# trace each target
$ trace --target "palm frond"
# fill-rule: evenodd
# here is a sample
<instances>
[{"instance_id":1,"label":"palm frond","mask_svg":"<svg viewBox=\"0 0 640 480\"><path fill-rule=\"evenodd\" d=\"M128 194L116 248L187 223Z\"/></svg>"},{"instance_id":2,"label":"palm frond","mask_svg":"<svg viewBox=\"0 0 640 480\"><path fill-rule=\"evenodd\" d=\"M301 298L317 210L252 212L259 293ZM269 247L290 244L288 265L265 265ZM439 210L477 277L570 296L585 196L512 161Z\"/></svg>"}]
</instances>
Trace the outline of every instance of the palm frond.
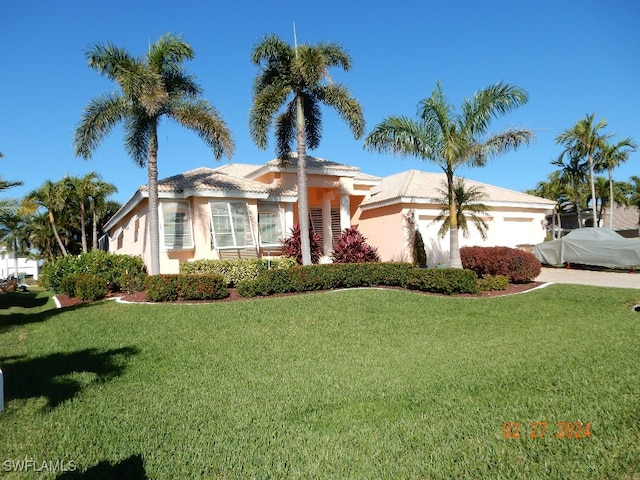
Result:
<instances>
[{"instance_id":1,"label":"palm frond","mask_svg":"<svg viewBox=\"0 0 640 480\"><path fill-rule=\"evenodd\" d=\"M255 93L249 116L249 127L251 138L261 149L265 149L268 144L268 133L271 126L273 117L284 104L291 90L278 84L266 85L259 93Z\"/></svg>"},{"instance_id":2,"label":"palm frond","mask_svg":"<svg viewBox=\"0 0 640 480\"><path fill-rule=\"evenodd\" d=\"M526 104L528 100L528 96L527 92L519 87L501 82L498 82L475 93L472 99L465 99L462 105L462 115L464 119L464 123L469 129L470 133L474 136L483 134L487 129L491 120L492 119L510 112L522 105Z\"/></svg>"},{"instance_id":3,"label":"palm frond","mask_svg":"<svg viewBox=\"0 0 640 480\"><path fill-rule=\"evenodd\" d=\"M348 124L352 133L356 139L362 138L365 128L365 121L361 105L352 96L347 87L341 84L333 83L326 85L317 87L311 91L320 101L336 110L341 118Z\"/></svg>"},{"instance_id":4,"label":"palm frond","mask_svg":"<svg viewBox=\"0 0 640 480\"><path fill-rule=\"evenodd\" d=\"M169 110L168 116L182 125L196 132L200 137L212 150L216 159L220 159L223 156L231 158L235 149L235 145L233 141L231 133L219 112L210 104L204 100L188 100L182 99L172 103Z\"/></svg>"},{"instance_id":5,"label":"palm frond","mask_svg":"<svg viewBox=\"0 0 640 480\"><path fill-rule=\"evenodd\" d=\"M277 157L281 160L282 166L288 166L293 143L296 137L296 115L294 102L290 102L287 108L275 120L276 152Z\"/></svg>"},{"instance_id":6,"label":"palm frond","mask_svg":"<svg viewBox=\"0 0 640 480\"><path fill-rule=\"evenodd\" d=\"M318 102L314 96L303 92L301 95L302 100L303 112L305 123L305 138L308 148L313 149L317 148L319 146L322 134L322 114Z\"/></svg>"},{"instance_id":7,"label":"palm frond","mask_svg":"<svg viewBox=\"0 0 640 480\"><path fill-rule=\"evenodd\" d=\"M116 94L106 94L102 96L92 100L83 112L80 123L75 132L74 139L75 155L87 159L91 158L93 152L102 140L112 129L116 124L131 114L131 105L123 96Z\"/></svg>"}]
</instances>

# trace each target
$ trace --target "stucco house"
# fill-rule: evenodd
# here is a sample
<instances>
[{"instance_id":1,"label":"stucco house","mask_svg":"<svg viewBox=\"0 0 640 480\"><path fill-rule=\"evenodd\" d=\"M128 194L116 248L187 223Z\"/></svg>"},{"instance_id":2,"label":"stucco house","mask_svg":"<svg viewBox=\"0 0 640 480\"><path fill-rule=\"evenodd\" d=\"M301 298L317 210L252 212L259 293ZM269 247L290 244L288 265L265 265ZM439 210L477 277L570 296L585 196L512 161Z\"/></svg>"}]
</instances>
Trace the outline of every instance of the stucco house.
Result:
<instances>
[{"instance_id":1,"label":"stucco house","mask_svg":"<svg viewBox=\"0 0 640 480\"><path fill-rule=\"evenodd\" d=\"M281 241L298 221L296 160L294 155L289 165L282 165L277 159L262 165L229 163L215 168L200 167L159 181L160 255L160 273L178 273L181 263L200 259L245 258L281 255ZM432 223L440 210L436 202L445 175L411 170L382 178L362 173L359 168L309 156L307 162L310 219L312 228L322 236L325 253L330 253L333 239L346 228L355 224L373 246L378 247L382 260L410 260L414 228L419 228L424 238L430 264L446 260L448 256L448 238L437 238L438 225ZM543 241L545 234L544 224L545 212L553 206L554 202L517 192L475 182L466 182L483 188L489 197L483 203L491 207L489 238L483 242L475 231L470 239L460 238L462 245L530 245ZM142 256L146 265L150 263L147 222L148 194L147 186L141 186L104 227L109 239L108 248L110 252Z\"/></svg>"}]
</instances>

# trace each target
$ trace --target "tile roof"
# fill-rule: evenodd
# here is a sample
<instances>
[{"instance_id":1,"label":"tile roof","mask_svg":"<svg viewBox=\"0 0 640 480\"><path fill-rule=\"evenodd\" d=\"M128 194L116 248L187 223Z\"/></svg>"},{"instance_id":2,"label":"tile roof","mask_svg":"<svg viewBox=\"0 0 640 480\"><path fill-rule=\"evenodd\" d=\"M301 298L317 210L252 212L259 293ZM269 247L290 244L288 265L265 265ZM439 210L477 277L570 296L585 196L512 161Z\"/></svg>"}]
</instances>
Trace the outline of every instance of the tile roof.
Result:
<instances>
[{"instance_id":1,"label":"tile roof","mask_svg":"<svg viewBox=\"0 0 640 480\"><path fill-rule=\"evenodd\" d=\"M266 184L230 174L221 167L214 169L206 167L200 167L158 181L158 192L182 193L186 190L199 191L211 191L232 192L234 191L246 193L267 194L274 193L287 196L297 196L296 192L287 190L275 189L271 186ZM141 187L141 191L147 191L149 186L145 185ZM238 172L231 169L233 174Z\"/></svg>"},{"instance_id":2,"label":"tile roof","mask_svg":"<svg viewBox=\"0 0 640 480\"><path fill-rule=\"evenodd\" d=\"M445 190L446 177L444 173L425 172L416 170L408 170L384 177L379 185L372 188L370 197L364 200L362 204L363 207L386 204L400 203L403 199L414 202L432 203L443 196L442 190ZM483 202L489 205L499 203L548 205L550 209L556 202L535 196L471 180L465 179L467 185L481 188L487 197Z\"/></svg>"},{"instance_id":3,"label":"tile roof","mask_svg":"<svg viewBox=\"0 0 640 480\"><path fill-rule=\"evenodd\" d=\"M638 207L629 207L616 204L615 203L613 211L613 230L637 230L639 227L640 211ZM609 215L605 213L602 226L609 227Z\"/></svg>"}]
</instances>

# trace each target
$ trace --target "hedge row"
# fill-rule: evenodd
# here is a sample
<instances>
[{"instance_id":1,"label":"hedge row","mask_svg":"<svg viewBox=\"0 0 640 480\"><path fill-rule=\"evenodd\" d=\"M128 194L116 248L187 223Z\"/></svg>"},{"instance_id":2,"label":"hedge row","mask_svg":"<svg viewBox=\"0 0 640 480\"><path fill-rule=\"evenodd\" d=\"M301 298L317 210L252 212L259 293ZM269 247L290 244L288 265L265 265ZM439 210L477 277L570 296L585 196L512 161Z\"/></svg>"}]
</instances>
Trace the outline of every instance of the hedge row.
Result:
<instances>
[{"instance_id":1,"label":"hedge row","mask_svg":"<svg viewBox=\"0 0 640 480\"><path fill-rule=\"evenodd\" d=\"M477 277L473 271L457 269L425 269L415 268L407 263L362 263L358 264L337 264L315 265L296 267L285 270L269 270L262 273L255 279L240 281L237 286L239 294L244 297L267 296L272 294L359 287L384 286L395 286L428 292L450 294L478 292Z\"/></svg>"},{"instance_id":2,"label":"hedge row","mask_svg":"<svg viewBox=\"0 0 640 480\"><path fill-rule=\"evenodd\" d=\"M101 278L109 291L128 291L129 294L137 286L140 292L142 285L142 279L147 275L141 258L128 255L114 254L99 250L94 250L80 255L71 255L46 262L40 272L39 281L43 287L56 293L63 293L60 289L61 283L65 277L74 274L91 274Z\"/></svg>"},{"instance_id":3,"label":"hedge row","mask_svg":"<svg viewBox=\"0 0 640 480\"><path fill-rule=\"evenodd\" d=\"M272 269L285 269L293 267L296 263L295 258L275 258L270 260L262 258L260 259L244 259L222 260L200 260L182 263L180 271L185 274L196 274L219 275L223 277L227 287L235 287L240 281L257 278L260 273Z\"/></svg>"},{"instance_id":4,"label":"hedge row","mask_svg":"<svg viewBox=\"0 0 640 480\"><path fill-rule=\"evenodd\" d=\"M109 291L107 284L103 278L97 275L90 273L73 273L64 277L60 283L59 288L59 293L63 293L69 297L74 297L84 301L94 301L104 299Z\"/></svg>"},{"instance_id":5,"label":"hedge row","mask_svg":"<svg viewBox=\"0 0 640 480\"><path fill-rule=\"evenodd\" d=\"M525 283L533 281L541 272L541 264L533 254L517 249L506 247L479 247L464 247L460 248L460 252L463 268L471 270L475 272L479 278L490 276L503 275L508 277L511 283Z\"/></svg>"},{"instance_id":6,"label":"hedge row","mask_svg":"<svg viewBox=\"0 0 640 480\"><path fill-rule=\"evenodd\" d=\"M221 275L175 274L166 274L149 276L145 283L145 293L147 300L152 302L196 300L215 300L227 297L228 293L225 281Z\"/></svg>"}]
</instances>

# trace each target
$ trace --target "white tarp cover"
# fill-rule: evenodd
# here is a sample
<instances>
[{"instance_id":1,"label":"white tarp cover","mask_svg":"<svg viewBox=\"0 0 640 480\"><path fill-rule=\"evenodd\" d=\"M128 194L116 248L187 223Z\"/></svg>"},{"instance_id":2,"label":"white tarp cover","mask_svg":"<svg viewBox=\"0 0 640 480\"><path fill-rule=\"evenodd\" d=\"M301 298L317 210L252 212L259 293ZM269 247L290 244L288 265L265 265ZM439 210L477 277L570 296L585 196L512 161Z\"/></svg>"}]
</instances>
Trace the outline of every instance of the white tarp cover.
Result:
<instances>
[{"instance_id":1,"label":"white tarp cover","mask_svg":"<svg viewBox=\"0 0 640 480\"><path fill-rule=\"evenodd\" d=\"M640 239L627 239L610 229L606 228L587 227L574 230L562 238L555 240L538 244L534 248L533 253L541 263L552 265L568 263L610 267L631 267L640 265Z\"/></svg>"}]
</instances>

